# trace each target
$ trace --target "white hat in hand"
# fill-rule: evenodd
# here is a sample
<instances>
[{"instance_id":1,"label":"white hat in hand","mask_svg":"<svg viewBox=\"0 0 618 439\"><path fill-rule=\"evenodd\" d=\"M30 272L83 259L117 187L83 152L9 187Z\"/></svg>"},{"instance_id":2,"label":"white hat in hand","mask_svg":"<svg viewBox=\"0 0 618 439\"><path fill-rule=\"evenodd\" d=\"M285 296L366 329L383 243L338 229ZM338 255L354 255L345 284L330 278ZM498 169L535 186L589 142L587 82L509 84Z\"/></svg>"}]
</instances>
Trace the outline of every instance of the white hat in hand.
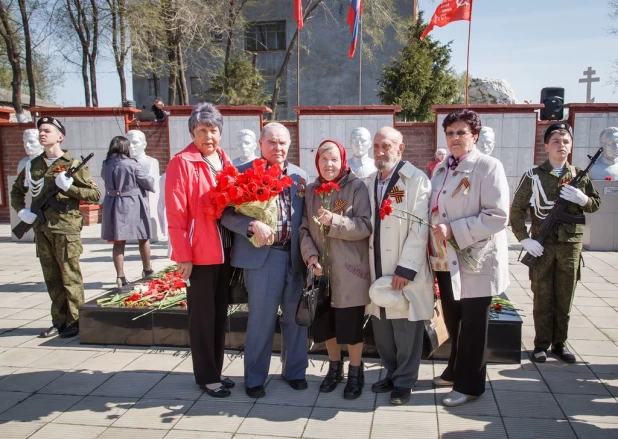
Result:
<instances>
[{"instance_id":1,"label":"white hat in hand","mask_svg":"<svg viewBox=\"0 0 618 439\"><path fill-rule=\"evenodd\" d=\"M373 303L379 306L396 311L408 311L409 304L402 291L394 291L392 287L393 276L383 276L372 283L372 284L369 290L369 295Z\"/></svg>"}]
</instances>

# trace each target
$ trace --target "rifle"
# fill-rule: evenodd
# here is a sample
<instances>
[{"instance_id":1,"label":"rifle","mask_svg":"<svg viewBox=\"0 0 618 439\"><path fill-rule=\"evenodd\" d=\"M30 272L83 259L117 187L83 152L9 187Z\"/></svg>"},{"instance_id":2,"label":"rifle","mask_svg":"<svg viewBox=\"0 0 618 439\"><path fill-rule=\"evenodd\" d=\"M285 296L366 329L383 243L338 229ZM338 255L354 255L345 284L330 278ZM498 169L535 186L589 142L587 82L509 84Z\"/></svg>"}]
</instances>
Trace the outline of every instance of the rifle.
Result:
<instances>
[{"instance_id":1,"label":"rifle","mask_svg":"<svg viewBox=\"0 0 618 439\"><path fill-rule=\"evenodd\" d=\"M45 211L49 208L53 208L64 213L68 212L68 206L56 198L56 194L61 190L56 184L54 180L52 183L47 189L43 196L32 202L30 209L32 212L36 214L40 224L45 224L47 220L45 216ZM33 224L29 224L21 220L12 230L13 234L20 240L33 226ZM66 175L70 177L80 170L94 155L94 153L90 153L85 159L82 155L82 162L76 166L72 166L66 171Z\"/></svg>"},{"instance_id":2,"label":"rifle","mask_svg":"<svg viewBox=\"0 0 618 439\"><path fill-rule=\"evenodd\" d=\"M540 225L538 237L534 238L542 245L562 220L570 216L565 211L570 202L563 198L559 197L555 202L554 206ZM593 157L589 156L590 162L586 168L579 171L573 179L568 184L578 189L582 180L589 172L591 168L599 158L603 151L603 147L600 147ZM534 256L527 252L520 261L525 265L531 268L537 263L539 258ZM576 223L585 224L585 217L582 221L575 221Z\"/></svg>"}]
</instances>

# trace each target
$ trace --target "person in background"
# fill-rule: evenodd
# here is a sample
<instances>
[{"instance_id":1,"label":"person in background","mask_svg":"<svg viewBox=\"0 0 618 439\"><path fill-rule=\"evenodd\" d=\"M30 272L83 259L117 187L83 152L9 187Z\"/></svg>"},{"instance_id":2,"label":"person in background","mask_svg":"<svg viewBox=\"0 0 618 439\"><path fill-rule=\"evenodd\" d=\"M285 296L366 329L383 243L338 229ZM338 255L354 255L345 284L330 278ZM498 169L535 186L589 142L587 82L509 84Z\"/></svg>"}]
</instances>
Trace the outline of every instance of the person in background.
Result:
<instances>
[{"instance_id":1,"label":"person in background","mask_svg":"<svg viewBox=\"0 0 618 439\"><path fill-rule=\"evenodd\" d=\"M151 108L155 116L155 121L161 123L165 122L170 113L169 111L165 111L164 109L164 105L163 101L160 97L156 97L158 98L155 98L154 102Z\"/></svg>"},{"instance_id":2,"label":"person in background","mask_svg":"<svg viewBox=\"0 0 618 439\"><path fill-rule=\"evenodd\" d=\"M447 155L447 151L443 148L440 148L436 150L434 157L434 161L430 162L428 162L426 166L428 170L428 174L430 178L434 175L433 174L435 167L444 161Z\"/></svg>"},{"instance_id":3,"label":"person in background","mask_svg":"<svg viewBox=\"0 0 618 439\"><path fill-rule=\"evenodd\" d=\"M314 183L308 185L305 198L305 209L300 231L301 253L308 267L314 267L316 276L323 276L322 281L328 284L327 296L320 299L324 302L318 308L315 319L311 327L312 336L315 343L325 342L330 360L329 370L320 387L321 392L332 392L343 378L343 363L341 355L341 345L346 343L350 359L347 382L344 391L344 399L356 399L361 395L364 383L364 375L362 358L365 305L370 303L368 292L370 284L369 269L369 237L371 233L371 217L369 196L364 183L353 174L347 164L345 148L337 141L326 140L318 147L315 161L319 176ZM340 188L325 200L315 193L323 183L334 182Z\"/></svg>"},{"instance_id":4,"label":"person in background","mask_svg":"<svg viewBox=\"0 0 618 439\"><path fill-rule=\"evenodd\" d=\"M588 175L581 181L581 190L567 184L580 171L566 161L573 148L573 135L570 125L561 122L549 126L544 135L544 146L549 158L540 165L529 169L522 178L513 198L510 217L513 233L527 252L540 259L529 271L533 295L533 312L535 335L532 361L545 362L547 358L547 349L551 346L554 353L568 364L577 361L566 345L571 308L576 286L580 276L580 260L584 230L584 212L593 213L600 208L600 198ZM540 225L559 197L570 201L554 232L541 245L537 240ZM531 217L531 228L529 234L525 223L529 212Z\"/></svg>"},{"instance_id":5,"label":"person in background","mask_svg":"<svg viewBox=\"0 0 618 439\"><path fill-rule=\"evenodd\" d=\"M171 259L176 262L178 273L187 281L187 300L189 319L189 334L194 374L197 385L210 396L218 398L230 396L235 383L222 375L229 288L232 272L230 261L230 253L232 246L232 234L217 220L208 218L204 212L205 206L213 204L209 195L211 188L216 186L215 174L225 167L232 166L231 161L219 144L223 126L223 117L214 105L205 102L195 105L187 122L192 141L187 147L172 158L166 170L165 187L165 201L168 231L172 250Z\"/></svg>"},{"instance_id":6,"label":"person in background","mask_svg":"<svg viewBox=\"0 0 618 439\"><path fill-rule=\"evenodd\" d=\"M105 184L105 196L103 206L102 233L102 239L113 241L113 260L117 275L116 280L117 288L128 284L124 271L124 253L127 240L137 240L143 268L142 277L152 273L150 258L150 245L151 229L149 208L147 199L142 191L154 192L155 180L145 172L136 160L130 158L130 142L126 137L116 136L111 140L106 158L102 165L101 174Z\"/></svg>"},{"instance_id":7,"label":"person in background","mask_svg":"<svg viewBox=\"0 0 618 439\"><path fill-rule=\"evenodd\" d=\"M492 297L505 291L509 283L507 231L509 199L509 187L503 167L500 161L479 151L475 146L481 129L481 122L478 114L468 108L450 112L442 122L449 152L447 159L436 167L431 182L432 188L430 216L433 232L430 236L430 259L438 282L445 322L452 344L448 365L441 375L434 378L433 385L454 387L442 400L443 404L450 407L459 406L482 395L485 391L487 334L490 308Z\"/></svg>"}]
</instances>

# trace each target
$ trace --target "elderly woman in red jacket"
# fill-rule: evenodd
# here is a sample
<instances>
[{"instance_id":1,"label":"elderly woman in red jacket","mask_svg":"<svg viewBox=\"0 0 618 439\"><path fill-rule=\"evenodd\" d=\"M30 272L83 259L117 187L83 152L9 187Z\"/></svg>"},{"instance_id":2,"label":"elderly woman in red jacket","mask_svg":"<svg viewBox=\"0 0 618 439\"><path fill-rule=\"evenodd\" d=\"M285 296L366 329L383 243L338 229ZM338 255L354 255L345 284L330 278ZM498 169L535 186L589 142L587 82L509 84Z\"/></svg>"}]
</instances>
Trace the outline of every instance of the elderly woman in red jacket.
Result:
<instances>
[{"instance_id":1,"label":"elderly woman in red jacket","mask_svg":"<svg viewBox=\"0 0 618 439\"><path fill-rule=\"evenodd\" d=\"M229 285L232 271L230 264L230 250L232 246L232 234L222 227L219 220L207 218L203 210L210 202L209 191L216 185L215 174L225 167L232 166L230 159L219 146L224 118L211 103L200 103L194 107L189 120L189 130L193 141L182 151L173 157L166 169L165 195L167 223L172 250L171 259L176 262L178 271L187 282L187 293L189 320L189 333L195 379L199 387L214 397L227 397L235 383L228 378L221 376L224 354L224 343L227 314Z\"/></svg>"}]
</instances>

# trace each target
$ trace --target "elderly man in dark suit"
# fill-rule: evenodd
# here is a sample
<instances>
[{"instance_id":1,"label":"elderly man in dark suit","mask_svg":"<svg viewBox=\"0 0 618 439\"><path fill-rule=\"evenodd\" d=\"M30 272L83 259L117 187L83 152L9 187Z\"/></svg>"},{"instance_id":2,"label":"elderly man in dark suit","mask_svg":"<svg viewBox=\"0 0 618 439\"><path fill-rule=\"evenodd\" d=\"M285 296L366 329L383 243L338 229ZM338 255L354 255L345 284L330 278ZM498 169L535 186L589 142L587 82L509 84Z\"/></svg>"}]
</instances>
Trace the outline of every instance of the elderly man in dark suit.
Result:
<instances>
[{"instance_id":1,"label":"elderly man in dark suit","mask_svg":"<svg viewBox=\"0 0 618 439\"><path fill-rule=\"evenodd\" d=\"M277 199L278 223L274 230L264 223L236 212L231 208L226 209L222 218L222 225L235 233L231 264L235 267L242 268L249 298L249 315L244 359L245 371L244 375L246 392L249 397L256 398L265 396L264 385L268 375L278 309L280 305L283 313L280 319L282 338L281 360L283 364L282 375L293 389L302 390L307 388L305 373L308 364L307 353L307 329L295 324L295 312L303 287L306 268L300 253L299 240L299 229L303 215L304 203L303 199L307 176L305 172L286 160L291 138L286 127L278 123L270 123L261 131L259 142L262 157L271 165L278 164L293 181L293 185L280 193ZM254 234L260 247L255 247L249 239ZM239 167L240 173L252 166L250 162Z\"/></svg>"}]
</instances>

